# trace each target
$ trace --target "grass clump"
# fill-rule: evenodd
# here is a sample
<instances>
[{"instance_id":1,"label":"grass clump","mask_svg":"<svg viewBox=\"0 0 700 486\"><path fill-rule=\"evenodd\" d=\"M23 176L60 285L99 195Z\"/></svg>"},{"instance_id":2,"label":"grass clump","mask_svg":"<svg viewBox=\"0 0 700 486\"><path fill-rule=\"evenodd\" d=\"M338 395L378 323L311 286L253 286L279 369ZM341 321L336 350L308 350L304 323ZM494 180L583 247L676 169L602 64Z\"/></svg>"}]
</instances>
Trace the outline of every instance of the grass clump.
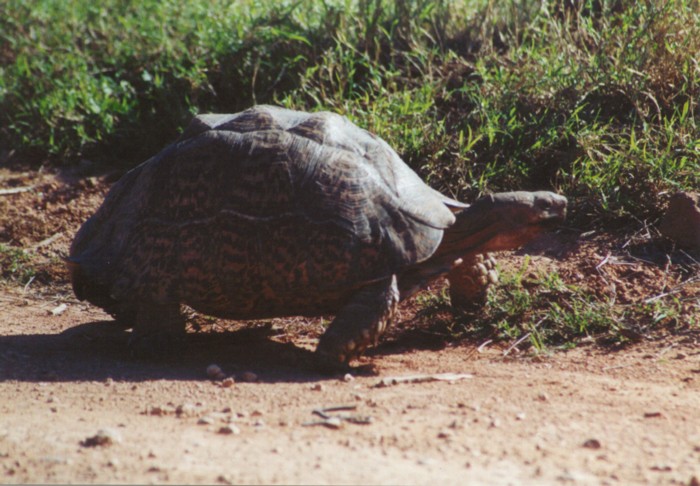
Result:
<instances>
[{"instance_id":1,"label":"grass clump","mask_svg":"<svg viewBox=\"0 0 700 486\"><path fill-rule=\"evenodd\" d=\"M0 277L2 281L15 282L22 285L29 283L33 279L37 273L36 269L29 254L21 248L14 247L0 243Z\"/></svg>"},{"instance_id":2,"label":"grass clump","mask_svg":"<svg viewBox=\"0 0 700 486\"><path fill-rule=\"evenodd\" d=\"M469 313L457 317L450 330L457 337L474 337L509 343L526 343L521 348L531 346L537 353L552 348L571 348L583 339L595 339L607 345L618 345L639 341L650 335L657 334L663 330L674 331L697 328L700 323L697 316L697 302L685 301L671 294L659 298L627 303L618 303L613 296L604 296L587 286L567 284L559 274L551 272L534 272L529 270L529 258L517 272L502 274L500 283L490 290L486 309L477 313Z\"/></svg>"},{"instance_id":3,"label":"grass clump","mask_svg":"<svg viewBox=\"0 0 700 486\"><path fill-rule=\"evenodd\" d=\"M633 225L658 218L661 205L670 192L700 186L700 132L698 128L700 13L694 0L650 2L579 0L572 2L539 1L489 2L482 0L329 0L318 2L200 0L128 3L113 0L97 3L80 0L7 0L0 26L3 48L0 52L0 148L70 160L86 157L111 165L134 166L174 139L195 112L236 112L255 103L275 103L306 110L329 109L341 113L386 139L434 187L467 201L486 191L521 189L557 189L572 199L572 224Z\"/></svg>"}]
</instances>

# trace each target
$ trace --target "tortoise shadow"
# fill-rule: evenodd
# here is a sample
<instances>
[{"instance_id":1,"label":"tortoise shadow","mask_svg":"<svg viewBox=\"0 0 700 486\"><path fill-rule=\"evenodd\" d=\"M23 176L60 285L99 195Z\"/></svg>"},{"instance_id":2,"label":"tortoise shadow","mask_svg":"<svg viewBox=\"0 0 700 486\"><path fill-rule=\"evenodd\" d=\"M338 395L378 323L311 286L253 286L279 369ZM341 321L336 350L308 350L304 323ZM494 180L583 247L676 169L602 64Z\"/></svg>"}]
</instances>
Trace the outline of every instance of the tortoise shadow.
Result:
<instances>
[{"instance_id":1,"label":"tortoise shadow","mask_svg":"<svg viewBox=\"0 0 700 486\"><path fill-rule=\"evenodd\" d=\"M61 381L100 381L111 379L120 381L139 382L158 379L177 380L207 380L207 366L217 364L228 377L244 371L251 371L257 375L260 382L313 382L337 378L337 374L323 373L314 367L314 356L312 352L294 345L270 339L272 330L259 328L222 332L190 333L176 356L145 360L132 357L127 346L130 333L118 327L114 321L95 321L73 327L59 334L39 334L0 336L0 381L14 380L28 382ZM353 368L357 373L368 373L366 368Z\"/></svg>"}]
</instances>

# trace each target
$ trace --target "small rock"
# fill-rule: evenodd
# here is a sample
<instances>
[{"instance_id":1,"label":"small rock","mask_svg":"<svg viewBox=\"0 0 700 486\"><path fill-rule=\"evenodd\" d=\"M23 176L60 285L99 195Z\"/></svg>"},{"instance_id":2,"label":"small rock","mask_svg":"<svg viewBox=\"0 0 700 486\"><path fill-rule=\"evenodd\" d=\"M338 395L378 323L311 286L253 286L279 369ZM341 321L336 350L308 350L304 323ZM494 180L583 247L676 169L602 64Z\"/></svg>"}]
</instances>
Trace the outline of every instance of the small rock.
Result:
<instances>
[{"instance_id":1,"label":"small rock","mask_svg":"<svg viewBox=\"0 0 700 486\"><path fill-rule=\"evenodd\" d=\"M445 430L440 431L437 436L438 438L445 439L451 438L454 434L452 431L448 430L445 429Z\"/></svg>"},{"instance_id":2,"label":"small rock","mask_svg":"<svg viewBox=\"0 0 700 486\"><path fill-rule=\"evenodd\" d=\"M68 306L64 303L62 303L50 311L50 315L57 316L61 314L67 310Z\"/></svg>"},{"instance_id":3,"label":"small rock","mask_svg":"<svg viewBox=\"0 0 700 486\"><path fill-rule=\"evenodd\" d=\"M215 420L211 417L209 416L206 416L199 418L197 424L200 425L209 425L213 423L214 421Z\"/></svg>"},{"instance_id":4,"label":"small rock","mask_svg":"<svg viewBox=\"0 0 700 486\"><path fill-rule=\"evenodd\" d=\"M696 476L692 476L689 483L689 486L700 486L700 479Z\"/></svg>"},{"instance_id":5,"label":"small rock","mask_svg":"<svg viewBox=\"0 0 700 486\"><path fill-rule=\"evenodd\" d=\"M196 414L196 410L195 406L190 403L184 403L178 405L175 409L175 414L179 417L183 417L192 416Z\"/></svg>"},{"instance_id":6,"label":"small rock","mask_svg":"<svg viewBox=\"0 0 700 486\"><path fill-rule=\"evenodd\" d=\"M210 364L206 369L206 373L209 378L218 380L221 379L225 378L225 375L222 370L218 365L214 364Z\"/></svg>"},{"instance_id":7,"label":"small rock","mask_svg":"<svg viewBox=\"0 0 700 486\"><path fill-rule=\"evenodd\" d=\"M258 380L258 376L255 373L248 371L241 373L239 377L241 381L246 382L255 382Z\"/></svg>"},{"instance_id":8,"label":"small rock","mask_svg":"<svg viewBox=\"0 0 700 486\"><path fill-rule=\"evenodd\" d=\"M240 429L236 426L232 424L228 424L223 426L218 429L218 433L224 435L237 435L241 433Z\"/></svg>"},{"instance_id":9,"label":"small rock","mask_svg":"<svg viewBox=\"0 0 700 486\"><path fill-rule=\"evenodd\" d=\"M232 387L235 383L235 382L234 378L230 377L228 377L222 380L221 386L224 388L228 388Z\"/></svg>"},{"instance_id":10,"label":"small rock","mask_svg":"<svg viewBox=\"0 0 700 486\"><path fill-rule=\"evenodd\" d=\"M349 373L346 373L343 378L343 381L347 382L351 382L355 380L354 376Z\"/></svg>"},{"instance_id":11,"label":"small rock","mask_svg":"<svg viewBox=\"0 0 700 486\"><path fill-rule=\"evenodd\" d=\"M659 228L660 232L665 236L673 240L680 246L693 249L700 248L700 193L684 192L680 192L672 196L669 202L669 206L661 221Z\"/></svg>"},{"instance_id":12,"label":"small rock","mask_svg":"<svg viewBox=\"0 0 700 486\"><path fill-rule=\"evenodd\" d=\"M115 430L106 428L100 430L93 436L87 438L80 443L84 447L88 447L109 446L116 443L121 442L121 438L119 434Z\"/></svg>"},{"instance_id":13,"label":"small rock","mask_svg":"<svg viewBox=\"0 0 700 486\"><path fill-rule=\"evenodd\" d=\"M545 402L549 400L549 396L546 393L542 392L537 395L537 399L540 401L541 401Z\"/></svg>"},{"instance_id":14,"label":"small rock","mask_svg":"<svg viewBox=\"0 0 700 486\"><path fill-rule=\"evenodd\" d=\"M520 412L515 415L516 420L521 421L525 419L526 418L526 414L524 412Z\"/></svg>"},{"instance_id":15,"label":"small rock","mask_svg":"<svg viewBox=\"0 0 700 486\"><path fill-rule=\"evenodd\" d=\"M645 412L644 414L644 418L655 418L662 417L662 413L658 411L655 411L651 412Z\"/></svg>"},{"instance_id":16,"label":"small rock","mask_svg":"<svg viewBox=\"0 0 700 486\"><path fill-rule=\"evenodd\" d=\"M602 446L600 441L594 438L586 440L583 444L583 447L591 449L600 449Z\"/></svg>"},{"instance_id":17,"label":"small rock","mask_svg":"<svg viewBox=\"0 0 700 486\"><path fill-rule=\"evenodd\" d=\"M311 390L314 391L324 391L325 387L321 384L319 383L315 383L317 384L312 385Z\"/></svg>"}]
</instances>

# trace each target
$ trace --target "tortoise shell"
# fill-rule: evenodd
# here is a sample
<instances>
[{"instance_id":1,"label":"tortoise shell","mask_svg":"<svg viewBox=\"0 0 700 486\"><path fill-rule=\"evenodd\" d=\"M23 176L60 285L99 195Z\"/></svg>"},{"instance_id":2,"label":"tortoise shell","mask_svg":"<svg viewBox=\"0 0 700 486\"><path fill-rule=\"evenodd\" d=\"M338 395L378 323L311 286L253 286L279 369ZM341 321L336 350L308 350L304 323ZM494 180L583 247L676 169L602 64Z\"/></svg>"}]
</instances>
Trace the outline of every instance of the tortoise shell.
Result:
<instances>
[{"instance_id":1,"label":"tortoise shell","mask_svg":"<svg viewBox=\"0 0 700 486\"><path fill-rule=\"evenodd\" d=\"M124 176L112 188L99 210L83 225L72 244L69 256L75 293L115 314L141 301L184 303L203 313L228 318L260 318L287 315L317 315L335 312L357 289L395 274L400 269L428 259L440 244L444 230L456 221L450 206L465 207L427 186L400 158L386 142L338 115L326 112L306 113L268 106L259 106L234 115L203 115L195 118L177 141Z\"/></svg>"}]
</instances>

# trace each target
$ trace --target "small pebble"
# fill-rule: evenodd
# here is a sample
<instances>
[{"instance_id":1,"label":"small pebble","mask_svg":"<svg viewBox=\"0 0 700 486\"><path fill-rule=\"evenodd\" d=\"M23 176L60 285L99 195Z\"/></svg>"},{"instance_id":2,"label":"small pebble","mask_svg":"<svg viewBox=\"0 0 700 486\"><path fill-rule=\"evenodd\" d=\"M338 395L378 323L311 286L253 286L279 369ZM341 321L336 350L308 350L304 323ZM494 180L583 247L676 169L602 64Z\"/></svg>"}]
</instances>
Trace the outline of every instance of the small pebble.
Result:
<instances>
[{"instance_id":1,"label":"small pebble","mask_svg":"<svg viewBox=\"0 0 700 486\"><path fill-rule=\"evenodd\" d=\"M655 412L645 412L644 414L644 418L655 418L662 417L662 413L657 411L653 411Z\"/></svg>"},{"instance_id":2,"label":"small pebble","mask_svg":"<svg viewBox=\"0 0 700 486\"><path fill-rule=\"evenodd\" d=\"M525 419L526 418L526 414L524 412L520 412L515 415L516 420L521 421Z\"/></svg>"},{"instance_id":3,"label":"small pebble","mask_svg":"<svg viewBox=\"0 0 700 486\"><path fill-rule=\"evenodd\" d=\"M87 438L80 443L84 447L89 447L108 446L122 441L119 433L112 429L101 429L93 436Z\"/></svg>"},{"instance_id":4,"label":"small pebble","mask_svg":"<svg viewBox=\"0 0 700 486\"><path fill-rule=\"evenodd\" d=\"M592 438L587 440L583 443L583 447L591 449L600 449L602 446L600 441L596 439Z\"/></svg>"},{"instance_id":5,"label":"small pebble","mask_svg":"<svg viewBox=\"0 0 700 486\"><path fill-rule=\"evenodd\" d=\"M538 394L537 399L544 402L549 400L549 396L545 393L543 392Z\"/></svg>"},{"instance_id":6,"label":"small pebble","mask_svg":"<svg viewBox=\"0 0 700 486\"><path fill-rule=\"evenodd\" d=\"M316 384L314 384L311 388L312 391L323 391L325 388L322 384L318 383Z\"/></svg>"},{"instance_id":7,"label":"small pebble","mask_svg":"<svg viewBox=\"0 0 700 486\"><path fill-rule=\"evenodd\" d=\"M209 378L216 379L221 379L225 378L225 375L222 370L218 365L214 364L210 364L206 369L206 373Z\"/></svg>"},{"instance_id":8,"label":"small pebble","mask_svg":"<svg viewBox=\"0 0 700 486\"><path fill-rule=\"evenodd\" d=\"M190 403L184 403L178 405L175 410L175 414L179 417L186 416L193 416L196 412L195 406Z\"/></svg>"},{"instance_id":9,"label":"small pebble","mask_svg":"<svg viewBox=\"0 0 700 486\"><path fill-rule=\"evenodd\" d=\"M235 383L235 382L234 378L230 377L228 377L222 380L221 386L224 388L228 388L232 387Z\"/></svg>"},{"instance_id":10,"label":"small pebble","mask_svg":"<svg viewBox=\"0 0 700 486\"><path fill-rule=\"evenodd\" d=\"M212 417L207 416L199 418L197 424L200 425L209 425L213 423L214 421Z\"/></svg>"},{"instance_id":11,"label":"small pebble","mask_svg":"<svg viewBox=\"0 0 700 486\"><path fill-rule=\"evenodd\" d=\"M349 373L346 373L343 378L343 381L347 382L351 382L355 380L354 376Z\"/></svg>"},{"instance_id":12,"label":"small pebble","mask_svg":"<svg viewBox=\"0 0 700 486\"><path fill-rule=\"evenodd\" d=\"M232 424L228 424L223 426L218 429L218 433L220 434L227 435L237 435L241 433L240 429L236 426Z\"/></svg>"},{"instance_id":13,"label":"small pebble","mask_svg":"<svg viewBox=\"0 0 700 486\"><path fill-rule=\"evenodd\" d=\"M240 376L241 381L246 382L255 382L258 380L258 376L255 373L248 371L241 373Z\"/></svg>"}]
</instances>

